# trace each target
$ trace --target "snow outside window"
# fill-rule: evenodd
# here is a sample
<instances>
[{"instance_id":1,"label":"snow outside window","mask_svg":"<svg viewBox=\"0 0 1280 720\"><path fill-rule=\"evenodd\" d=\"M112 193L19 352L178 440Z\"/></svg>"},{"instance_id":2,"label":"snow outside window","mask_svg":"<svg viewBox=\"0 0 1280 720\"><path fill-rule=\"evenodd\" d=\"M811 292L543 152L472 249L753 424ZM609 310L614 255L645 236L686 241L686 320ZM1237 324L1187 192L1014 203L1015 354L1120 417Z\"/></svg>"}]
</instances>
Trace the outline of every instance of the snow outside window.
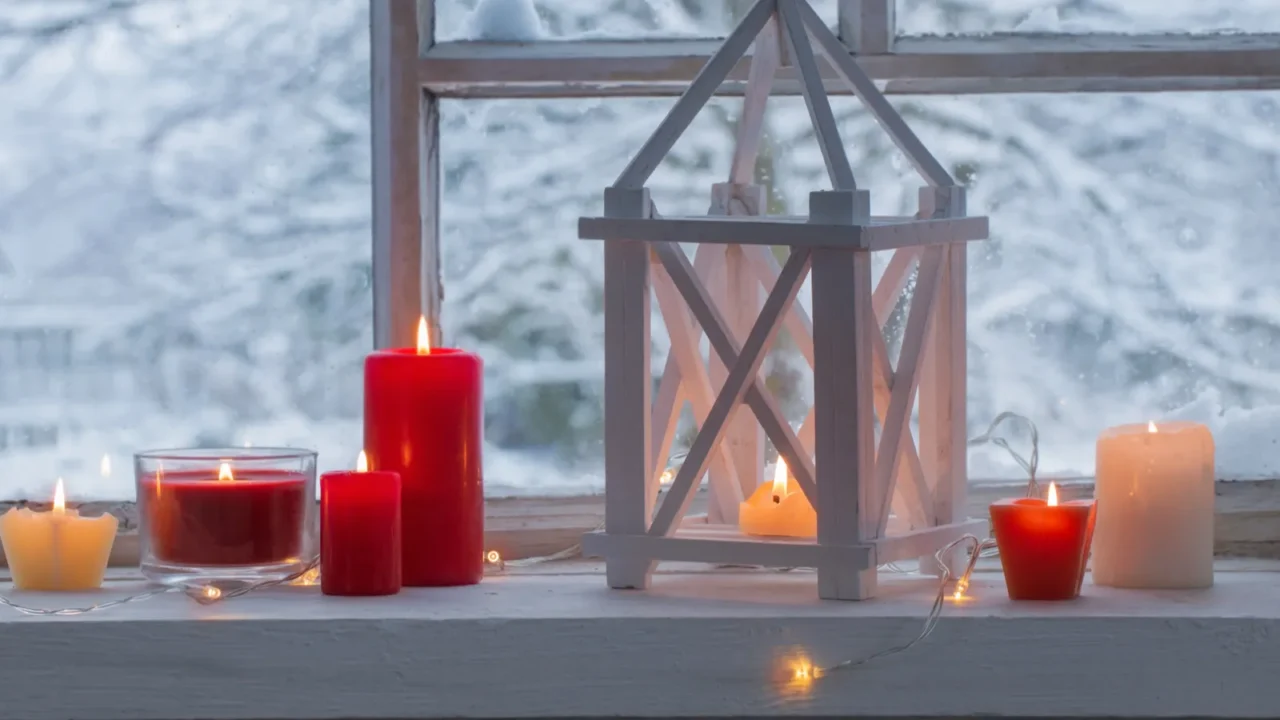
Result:
<instances>
[{"instance_id":1,"label":"snow outside window","mask_svg":"<svg viewBox=\"0 0 1280 720\"><path fill-rule=\"evenodd\" d=\"M360 446L361 360L371 345L369 72L368 3L354 0L319 5L308 0L138 0L131 2L4 0L0 10L0 294L0 498L49 497L55 477L64 476L78 499L133 497L129 455L157 446L284 444L318 447L326 467L350 466ZM98 478L99 460L112 454L116 477Z\"/></svg>"},{"instance_id":2,"label":"snow outside window","mask_svg":"<svg viewBox=\"0 0 1280 720\"><path fill-rule=\"evenodd\" d=\"M1280 31L1280 18L1273 0L896 0L898 32L905 35L967 33L981 34L994 33L1143 33L1204 34L1227 33L1267 33Z\"/></svg>"},{"instance_id":3,"label":"snow outside window","mask_svg":"<svg viewBox=\"0 0 1280 720\"><path fill-rule=\"evenodd\" d=\"M753 5L753 0L436 0L437 41L476 39L496 41L593 39L676 38L722 37L732 30L739 18ZM836 0L812 0L812 7L834 28L838 14Z\"/></svg>"},{"instance_id":4,"label":"snow outside window","mask_svg":"<svg viewBox=\"0 0 1280 720\"><path fill-rule=\"evenodd\" d=\"M153 446L285 444L320 448L322 469L350 466L361 444L361 361L371 344L368 5L364 1L158 0L63 3L5 0L0 9L0 354L0 498L46 497L60 474L87 499L130 497L129 454ZM1215 422L1227 473L1258 474L1275 469L1236 461L1280 397L1280 310L1275 293L1280 94L1261 92L1159 95L936 97L894 100L932 148L971 189L971 209L993 217L993 240L970 250L970 424L976 428L1004 408L1028 414L1041 424L1045 469L1074 475L1092 472L1092 438L1109 422L1182 415ZM577 492L600 488L601 268L598 245L575 240L576 217L599 210L599 195L671 105L669 99L442 101L444 324L450 341L483 352L487 362L487 481L491 494ZM714 0L542 0L506 32L546 38L718 35L732 26L732 9ZM1060 31L1087 20L1088 30L1277 29L1268 2L1097 1L1056 3ZM704 213L709 185L726 177L737 101L721 100L703 115L653 179L654 197L665 212ZM826 185L800 99L774 99L759 179L773 186L772 209L802 209L806 191ZM852 100L836 100L842 132L878 213L910 212L918 179ZM899 26L907 32L1040 29L1050 2L908 0L899 7ZM784 337L765 370L793 421L804 411L808 370ZM439 0L439 38L500 37L503 21L482 18L474 1ZM1015 474L997 455L973 454L970 469L978 478ZM103 454L112 454L117 477L96 477ZM667 343L658 336L653 366L660 369ZM834 24L834 1L817 7Z\"/></svg>"}]
</instances>

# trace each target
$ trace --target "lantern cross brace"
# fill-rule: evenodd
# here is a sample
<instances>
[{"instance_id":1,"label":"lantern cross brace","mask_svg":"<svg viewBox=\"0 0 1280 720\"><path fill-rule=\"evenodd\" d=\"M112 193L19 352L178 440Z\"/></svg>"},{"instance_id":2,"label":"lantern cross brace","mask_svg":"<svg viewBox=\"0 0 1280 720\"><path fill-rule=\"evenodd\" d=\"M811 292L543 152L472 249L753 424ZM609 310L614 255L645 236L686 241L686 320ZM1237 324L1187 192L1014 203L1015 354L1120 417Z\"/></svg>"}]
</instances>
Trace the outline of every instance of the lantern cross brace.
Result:
<instances>
[{"instance_id":1,"label":"lantern cross brace","mask_svg":"<svg viewBox=\"0 0 1280 720\"><path fill-rule=\"evenodd\" d=\"M708 453L721 439L729 416L744 399L791 468L795 479L808 498L816 497L813 481L813 463L757 373L765 355L781 324L783 312L798 293L809 266L809 252L802 248L794 249L751 332L741 347L728 330L719 309L695 274L685 253L675 244L656 244L654 249L667 273L706 332L713 350L732 370L695 440L650 528L650 535L669 535L687 511L695 481L705 473Z\"/></svg>"},{"instance_id":2,"label":"lantern cross brace","mask_svg":"<svg viewBox=\"0 0 1280 720\"><path fill-rule=\"evenodd\" d=\"M903 427L900 431L883 433L877 459L876 484L885 489L883 496L892 500L895 514L907 518L912 528L930 525L927 510L933 501L912 435L906 425L918 385L919 360L923 357L923 325L931 318L942 265L941 249L925 251L927 266L919 275L911 305L911 314L903 338L921 338L900 353L899 370L894 370L882 332L873 333L876 413L885 428ZM688 263L678 255L664 262L660 251L654 271L654 289L673 340L668 364L680 370L661 376L659 398L687 382L698 389L688 391L691 396L702 397L712 392L701 358L696 354L697 338L685 308L677 302L681 298L707 310L694 313L700 322L719 327L715 335L737 342L725 326L706 290L697 279L696 259L693 269L681 268L682 285L694 294L691 301L673 281L665 262ZM907 280L915 255L912 250L898 250L895 258L880 279L872 302L878 329L882 327ZM791 301L782 321L808 363L813 364L812 323L802 305ZM782 268L766 248L746 248L766 293L774 290ZM718 443L708 462L720 464L723 471L732 474L735 482L717 486L713 477L713 499L728 498L736 505L744 496L730 462L723 455L725 447ZM804 458L813 455L814 411L812 407L796 435ZM695 402L695 423L704 433L721 431L708 426L709 402ZM680 508L687 508L692 481L687 485L678 478L666 497L679 497ZM700 479L706 466L694 474L690 468L703 461L691 450L680 470ZM650 533L667 535L673 527L656 519ZM888 506L880 511L878 527L883 534L890 515ZM807 469L796 473L802 492L812 499L811 489L802 479ZM655 415L671 416L668 410L655 408ZM736 356L732 352L723 359L731 364ZM788 458L788 467L805 467ZM898 290L894 295L879 292L885 288ZM655 466L666 458L655 455ZM731 508L721 508L722 513L732 513Z\"/></svg>"}]
</instances>

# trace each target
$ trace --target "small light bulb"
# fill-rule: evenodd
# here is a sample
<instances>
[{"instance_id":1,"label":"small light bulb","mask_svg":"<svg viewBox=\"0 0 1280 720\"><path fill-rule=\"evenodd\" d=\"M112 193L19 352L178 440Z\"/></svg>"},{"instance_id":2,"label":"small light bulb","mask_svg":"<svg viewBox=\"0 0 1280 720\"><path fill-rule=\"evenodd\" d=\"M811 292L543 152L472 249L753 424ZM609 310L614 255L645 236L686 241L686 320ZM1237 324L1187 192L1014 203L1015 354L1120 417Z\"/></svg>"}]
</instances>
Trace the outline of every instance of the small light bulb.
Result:
<instances>
[{"instance_id":1,"label":"small light bulb","mask_svg":"<svg viewBox=\"0 0 1280 720\"><path fill-rule=\"evenodd\" d=\"M216 600L220 598L222 594L219 588L212 586L206 586L203 590L204 597L209 600Z\"/></svg>"},{"instance_id":2,"label":"small light bulb","mask_svg":"<svg viewBox=\"0 0 1280 720\"><path fill-rule=\"evenodd\" d=\"M302 575L291 582L292 585L299 586L314 586L319 584L320 580L320 570L317 566L308 570Z\"/></svg>"},{"instance_id":3,"label":"small light bulb","mask_svg":"<svg viewBox=\"0 0 1280 720\"><path fill-rule=\"evenodd\" d=\"M499 552L495 550L491 550L486 552L484 558L485 561L491 564L496 564L501 561L501 557Z\"/></svg>"}]
</instances>

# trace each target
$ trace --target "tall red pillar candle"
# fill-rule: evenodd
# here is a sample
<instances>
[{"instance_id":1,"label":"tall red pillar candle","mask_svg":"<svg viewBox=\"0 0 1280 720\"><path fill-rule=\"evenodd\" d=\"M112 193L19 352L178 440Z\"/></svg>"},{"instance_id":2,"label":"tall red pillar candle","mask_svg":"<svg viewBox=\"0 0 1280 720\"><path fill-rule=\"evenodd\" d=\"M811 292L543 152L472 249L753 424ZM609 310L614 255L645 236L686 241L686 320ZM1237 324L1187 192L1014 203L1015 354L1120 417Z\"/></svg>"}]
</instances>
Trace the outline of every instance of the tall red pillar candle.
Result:
<instances>
[{"instance_id":1,"label":"tall red pillar candle","mask_svg":"<svg viewBox=\"0 0 1280 720\"><path fill-rule=\"evenodd\" d=\"M483 537L482 438L483 434L482 361L477 355L455 349L426 347L424 322L419 329L419 348L376 351L366 358L364 440L371 468L399 473L402 487L402 583L407 586L449 586L477 584L483 576Z\"/></svg>"},{"instance_id":2,"label":"tall red pillar candle","mask_svg":"<svg viewBox=\"0 0 1280 720\"><path fill-rule=\"evenodd\" d=\"M1095 516L1095 503L1091 500L1057 503L1056 486L1050 484L1049 499L1023 498L1000 500L990 506L991 518L1009 596L1012 600L1065 600L1078 597L1088 561Z\"/></svg>"},{"instance_id":3,"label":"tall red pillar candle","mask_svg":"<svg viewBox=\"0 0 1280 720\"><path fill-rule=\"evenodd\" d=\"M386 471L370 472L365 465L356 471L329 472L321 476L321 590L326 595L353 596L391 595L400 591L402 584L401 561L401 482L398 474Z\"/></svg>"}]
</instances>

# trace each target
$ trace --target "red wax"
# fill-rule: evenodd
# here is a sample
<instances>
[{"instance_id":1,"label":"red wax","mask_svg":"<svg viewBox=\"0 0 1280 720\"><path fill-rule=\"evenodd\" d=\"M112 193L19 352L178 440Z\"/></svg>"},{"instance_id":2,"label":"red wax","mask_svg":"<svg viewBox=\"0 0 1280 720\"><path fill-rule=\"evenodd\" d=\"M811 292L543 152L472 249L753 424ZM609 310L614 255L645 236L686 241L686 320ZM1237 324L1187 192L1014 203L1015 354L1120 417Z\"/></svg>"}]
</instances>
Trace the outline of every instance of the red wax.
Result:
<instances>
[{"instance_id":1,"label":"red wax","mask_svg":"<svg viewBox=\"0 0 1280 720\"><path fill-rule=\"evenodd\" d=\"M321 590L326 595L362 596L396 594L401 588L401 483L399 475L393 472L330 472L321 476Z\"/></svg>"},{"instance_id":2,"label":"red wax","mask_svg":"<svg viewBox=\"0 0 1280 720\"><path fill-rule=\"evenodd\" d=\"M147 520L152 553L157 560L177 565L269 565L299 558L303 523L306 516L306 479L302 474L280 471L245 471L229 481L216 481L217 469L208 472L194 471L169 472L141 481L139 502L142 513Z\"/></svg>"},{"instance_id":3,"label":"red wax","mask_svg":"<svg viewBox=\"0 0 1280 720\"><path fill-rule=\"evenodd\" d=\"M483 574L483 527L484 515L481 454L483 429L482 362L477 355L453 349L438 348L420 356L414 349L376 351L365 360L365 386L364 443L371 468L399 473L402 487L402 566L404 586L444 586L478 584Z\"/></svg>"},{"instance_id":4,"label":"red wax","mask_svg":"<svg viewBox=\"0 0 1280 720\"><path fill-rule=\"evenodd\" d=\"M1088 560L1095 515L1095 504L1093 500L1075 501L1052 506L1038 497L999 500L990 506L991 519L1009 595L1013 600L1064 600L1078 597Z\"/></svg>"}]
</instances>

